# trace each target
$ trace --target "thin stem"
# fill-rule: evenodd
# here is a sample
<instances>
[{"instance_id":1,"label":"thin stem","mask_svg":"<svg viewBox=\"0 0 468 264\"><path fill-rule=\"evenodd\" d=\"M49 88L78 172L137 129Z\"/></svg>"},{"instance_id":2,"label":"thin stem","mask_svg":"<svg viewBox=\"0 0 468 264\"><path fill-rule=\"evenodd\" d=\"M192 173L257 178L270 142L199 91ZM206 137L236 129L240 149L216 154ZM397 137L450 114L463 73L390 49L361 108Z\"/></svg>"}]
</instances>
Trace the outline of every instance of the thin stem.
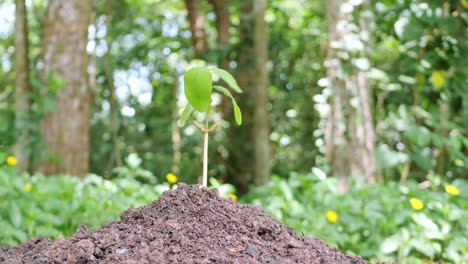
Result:
<instances>
[{"instance_id":1,"label":"thin stem","mask_svg":"<svg viewBox=\"0 0 468 264\"><path fill-rule=\"evenodd\" d=\"M212 126L208 128L208 121L206 121L205 126L206 127L202 127L202 125L195 121L194 122L195 126L204 134L204 138L203 157L203 168L202 183L204 187L208 187L207 183L208 179L208 139L209 133L210 133L216 130L220 125L217 123L213 124Z\"/></svg>"},{"instance_id":2,"label":"thin stem","mask_svg":"<svg viewBox=\"0 0 468 264\"><path fill-rule=\"evenodd\" d=\"M208 179L208 174L207 176L208 170L208 139L209 141L208 134L209 136L208 125L209 123L208 116L210 112L211 108L209 108L207 114L205 124L205 130L203 131L204 135L204 140L203 159L203 179L202 177L204 187L208 187L207 183Z\"/></svg>"},{"instance_id":3,"label":"thin stem","mask_svg":"<svg viewBox=\"0 0 468 264\"><path fill-rule=\"evenodd\" d=\"M209 132L205 130L204 135L204 139L203 158L203 186L206 187L207 187L207 181L208 175L207 177L208 167L208 136Z\"/></svg>"}]
</instances>

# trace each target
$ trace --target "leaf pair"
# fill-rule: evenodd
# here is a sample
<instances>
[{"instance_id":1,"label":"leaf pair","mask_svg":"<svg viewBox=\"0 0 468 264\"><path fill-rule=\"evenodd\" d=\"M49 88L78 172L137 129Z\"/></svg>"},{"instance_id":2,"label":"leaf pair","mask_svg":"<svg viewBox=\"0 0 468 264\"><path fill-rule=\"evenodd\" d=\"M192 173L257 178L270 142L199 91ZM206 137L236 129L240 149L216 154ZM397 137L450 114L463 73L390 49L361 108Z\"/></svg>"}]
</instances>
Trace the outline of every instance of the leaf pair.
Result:
<instances>
[{"instance_id":1,"label":"leaf pair","mask_svg":"<svg viewBox=\"0 0 468 264\"><path fill-rule=\"evenodd\" d=\"M184 124L194 110L208 113L210 109L212 92L213 88L217 91L229 97L232 101L236 123L241 126L242 120L242 115L239 107L237 103L229 90L221 86L213 86L212 81L212 73L216 74L223 80L235 91L242 94L242 91L231 74L221 69L201 67L193 67L184 74L184 93L188 101L188 103L183 112L180 120L180 124Z\"/></svg>"}]
</instances>

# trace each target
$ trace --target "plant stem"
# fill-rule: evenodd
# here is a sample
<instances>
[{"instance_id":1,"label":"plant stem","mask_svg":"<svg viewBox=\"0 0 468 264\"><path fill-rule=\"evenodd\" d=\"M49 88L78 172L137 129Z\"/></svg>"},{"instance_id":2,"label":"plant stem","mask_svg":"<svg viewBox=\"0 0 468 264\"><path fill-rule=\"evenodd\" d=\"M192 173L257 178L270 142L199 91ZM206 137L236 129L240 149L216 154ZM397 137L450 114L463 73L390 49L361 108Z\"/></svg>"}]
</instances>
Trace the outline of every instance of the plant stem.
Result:
<instances>
[{"instance_id":1,"label":"plant stem","mask_svg":"<svg viewBox=\"0 0 468 264\"><path fill-rule=\"evenodd\" d=\"M204 187L208 187L207 185L207 181L208 175L207 177L208 167L208 136L209 132L208 131L204 131L204 139L203 158L203 185Z\"/></svg>"},{"instance_id":2,"label":"plant stem","mask_svg":"<svg viewBox=\"0 0 468 264\"><path fill-rule=\"evenodd\" d=\"M210 133L216 130L220 125L216 123L214 124L209 128L208 127L208 121L206 121L205 126L205 128L201 126L198 122L194 121L195 126L204 134L204 138L203 157L203 170L202 183L204 187L208 187L207 183L208 179L208 137L209 133Z\"/></svg>"}]
</instances>

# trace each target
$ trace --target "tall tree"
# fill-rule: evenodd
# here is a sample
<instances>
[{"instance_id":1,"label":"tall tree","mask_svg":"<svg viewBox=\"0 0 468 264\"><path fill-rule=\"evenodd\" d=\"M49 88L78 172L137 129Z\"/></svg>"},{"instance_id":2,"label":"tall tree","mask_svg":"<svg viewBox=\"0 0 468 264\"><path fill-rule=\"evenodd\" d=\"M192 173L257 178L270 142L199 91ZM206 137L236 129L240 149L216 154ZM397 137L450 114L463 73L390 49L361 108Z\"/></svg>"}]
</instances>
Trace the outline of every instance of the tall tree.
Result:
<instances>
[{"instance_id":1,"label":"tall tree","mask_svg":"<svg viewBox=\"0 0 468 264\"><path fill-rule=\"evenodd\" d=\"M347 190L346 178L350 176L360 177L366 181L372 181L374 176L374 131L370 106L370 91L368 82L365 75L365 71L368 67L368 60L362 57L366 39L361 37L369 33L366 28L369 22L362 19L356 23L353 19L353 6L350 0L331 0L327 2L329 40L327 54L327 74L331 89L331 107L327 121L325 138L326 142L326 156L332 167L332 174L339 179L339 187L341 191Z\"/></svg>"},{"instance_id":2,"label":"tall tree","mask_svg":"<svg viewBox=\"0 0 468 264\"><path fill-rule=\"evenodd\" d=\"M229 32L230 22L230 18L228 8L230 1L228 0L210 0L211 5L212 5L215 12L216 18L216 26L217 38L216 38L218 46L217 48L221 51L220 57L221 63L225 63L227 62L225 53L229 45L230 36ZM225 68L228 65L221 65Z\"/></svg>"},{"instance_id":3,"label":"tall tree","mask_svg":"<svg viewBox=\"0 0 468 264\"><path fill-rule=\"evenodd\" d=\"M192 35L192 42L194 49L195 57L198 58L205 54L208 50L208 44L206 32L204 26L204 17L201 10L200 5L200 0L185 0L186 7L191 31Z\"/></svg>"},{"instance_id":4,"label":"tall tree","mask_svg":"<svg viewBox=\"0 0 468 264\"><path fill-rule=\"evenodd\" d=\"M265 20L265 13L267 2L266 0L257 0L255 8L255 24L254 47L256 75L255 84L255 90L254 127L255 157L254 171L255 175L254 182L259 185L267 183L269 180L271 175L270 146L269 142L270 134L268 107L268 73L267 69L268 55L268 37L267 24Z\"/></svg>"},{"instance_id":5,"label":"tall tree","mask_svg":"<svg viewBox=\"0 0 468 264\"><path fill-rule=\"evenodd\" d=\"M90 97L87 80L87 73L88 57L86 51L88 37L87 33L91 15L91 4L89 0L49 0L48 7L44 24L44 46L43 50L44 68L44 75L49 81L53 75L53 79L61 79L65 87L58 89L55 104L55 110L47 114L41 122L41 138L47 146L47 152L55 162L50 161L44 162L39 169L46 174L67 173L72 175L83 176L88 172L89 162L89 137ZM44 89L48 89L50 83L46 83Z\"/></svg>"},{"instance_id":6,"label":"tall tree","mask_svg":"<svg viewBox=\"0 0 468 264\"><path fill-rule=\"evenodd\" d=\"M16 0L15 38L15 110L16 116L15 123L15 127L17 134L16 144L14 149L14 153L18 160L20 171L25 171L29 169L30 163L30 156L28 146L29 133L28 124L28 114L31 104L28 93L30 93L29 71L28 67L29 63L28 54L28 40L27 19L25 1L23 0Z\"/></svg>"},{"instance_id":7,"label":"tall tree","mask_svg":"<svg viewBox=\"0 0 468 264\"><path fill-rule=\"evenodd\" d=\"M233 124L231 129L227 132L227 136L230 143L226 146L228 150L229 154L226 166L227 180L235 184L238 188L240 192L248 192L248 185L253 178L254 158L253 121L253 106L255 93L254 84L255 71L254 42L254 25L255 21L254 10L254 4L252 0L240 1L239 43L236 51L237 57L236 79L239 85L245 92L239 95L240 99L239 104L243 112L243 122L242 126L238 127Z\"/></svg>"},{"instance_id":8,"label":"tall tree","mask_svg":"<svg viewBox=\"0 0 468 264\"><path fill-rule=\"evenodd\" d=\"M229 8L230 0L209 0L210 4L212 5L215 12L216 18L216 31L217 35L216 40L217 61L218 65L224 69L229 69L229 58L228 58L230 39L230 31L229 33L230 25L230 17ZM221 110L224 116L226 116L228 108L228 106L232 104L228 98L223 97L222 102Z\"/></svg>"}]
</instances>

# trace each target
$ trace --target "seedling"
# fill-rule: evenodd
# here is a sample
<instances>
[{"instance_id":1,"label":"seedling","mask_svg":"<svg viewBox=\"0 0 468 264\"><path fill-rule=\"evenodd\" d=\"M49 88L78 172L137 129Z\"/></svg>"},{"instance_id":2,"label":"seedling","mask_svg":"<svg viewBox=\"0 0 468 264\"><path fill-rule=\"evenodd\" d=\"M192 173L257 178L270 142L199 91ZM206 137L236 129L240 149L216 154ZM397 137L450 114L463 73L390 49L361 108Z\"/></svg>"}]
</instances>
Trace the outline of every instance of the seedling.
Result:
<instances>
[{"instance_id":1,"label":"seedling","mask_svg":"<svg viewBox=\"0 0 468 264\"><path fill-rule=\"evenodd\" d=\"M208 157L208 135L219 127L219 124L215 123L209 127L209 116L211 112L211 100L213 89L230 98L232 102L235 120L238 125L241 125L242 121L242 116L241 111L231 92L227 88L213 84L212 79L214 74L218 76L234 91L238 93L242 93L242 91L231 74L224 70L216 68L199 67L195 67L188 70L184 75L184 93L188 103L181 114L180 124L183 125L187 119L191 116L194 111L205 113L205 124L204 126L195 121L194 122L195 126L204 134L203 161L203 179L202 177L203 186L207 187Z\"/></svg>"}]
</instances>

